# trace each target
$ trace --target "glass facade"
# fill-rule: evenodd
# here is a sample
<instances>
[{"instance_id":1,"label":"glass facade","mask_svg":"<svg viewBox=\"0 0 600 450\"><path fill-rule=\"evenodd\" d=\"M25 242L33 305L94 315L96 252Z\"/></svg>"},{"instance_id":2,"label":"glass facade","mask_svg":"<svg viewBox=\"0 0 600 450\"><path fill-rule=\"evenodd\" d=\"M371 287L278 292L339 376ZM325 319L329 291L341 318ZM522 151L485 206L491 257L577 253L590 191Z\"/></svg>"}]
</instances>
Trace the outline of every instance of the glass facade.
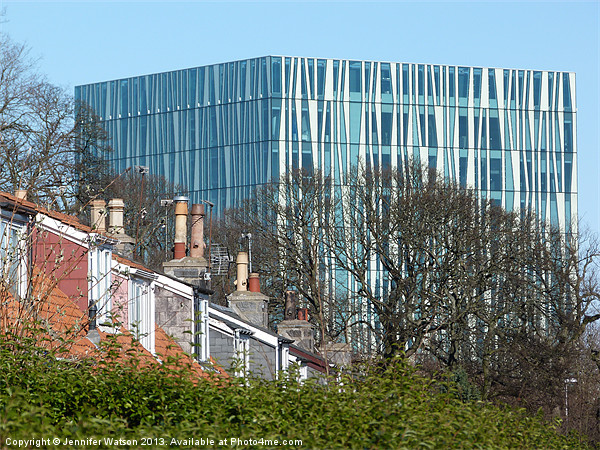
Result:
<instances>
[{"instance_id":1,"label":"glass facade","mask_svg":"<svg viewBox=\"0 0 600 450\"><path fill-rule=\"evenodd\" d=\"M217 214L246 198L256 186L292 168L317 168L339 180L350 166L361 164L367 167L401 166L409 157L430 165L446 176L476 189L481 196L509 209L531 208L548 221L568 230L577 210L575 73L561 72L271 56L79 86L75 90L76 99L88 103L101 118L115 150L110 159L118 172L135 165L149 166L151 173L164 175L171 181L188 187L192 202L204 199L214 202Z\"/></svg>"}]
</instances>

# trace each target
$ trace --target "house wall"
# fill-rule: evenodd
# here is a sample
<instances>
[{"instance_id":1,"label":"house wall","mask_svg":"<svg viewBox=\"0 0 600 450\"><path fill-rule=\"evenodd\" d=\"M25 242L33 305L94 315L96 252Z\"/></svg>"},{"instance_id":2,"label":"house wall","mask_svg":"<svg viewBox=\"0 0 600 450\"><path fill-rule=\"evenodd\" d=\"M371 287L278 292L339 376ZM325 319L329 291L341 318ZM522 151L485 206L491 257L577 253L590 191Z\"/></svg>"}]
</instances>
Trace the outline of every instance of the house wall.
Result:
<instances>
[{"instance_id":1,"label":"house wall","mask_svg":"<svg viewBox=\"0 0 600 450\"><path fill-rule=\"evenodd\" d=\"M276 359L276 349L256 339L250 337L249 342L249 371L250 375L270 380L275 378L277 372ZM210 353L217 363L229 371L235 362L235 360L238 356L235 349L235 344L234 337L214 327L210 327L209 339L210 345Z\"/></svg>"},{"instance_id":2,"label":"house wall","mask_svg":"<svg viewBox=\"0 0 600 450\"><path fill-rule=\"evenodd\" d=\"M322 372L311 367L307 367L307 376L310 378L314 378L318 379L320 384L325 384L327 380L326 379L326 374Z\"/></svg>"},{"instance_id":3,"label":"house wall","mask_svg":"<svg viewBox=\"0 0 600 450\"><path fill-rule=\"evenodd\" d=\"M32 264L57 284L58 288L77 304L81 311L87 312L88 306L88 252L86 248L58 235L45 230L35 229L32 236Z\"/></svg>"},{"instance_id":4,"label":"house wall","mask_svg":"<svg viewBox=\"0 0 600 450\"><path fill-rule=\"evenodd\" d=\"M193 301L159 286L155 286L155 311L156 325L164 329L166 333L175 339L185 352L191 354L193 351L191 343L193 339Z\"/></svg>"},{"instance_id":5,"label":"house wall","mask_svg":"<svg viewBox=\"0 0 600 450\"><path fill-rule=\"evenodd\" d=\"M220 366L229 371L232 365L233 360L235 356L234 338L219 330L211 327L209 333L210 355Z\"/></svg>"},{"instance_id":6,"label":"house wall","mask_svg":"<svg viewBox=\"0 0 600 450\"><path fill-rule=\"evenodd\" d=\"M254 376L256 376L270 380L275 378L277 372L276 359L276 349L260 341L250 338L250 373Z\"/></svg>"},{"instance_id":7,"label":"house wall","mask_svg":"<svg viewBox=\"0 0 600 450\"><path fill-rule=\"evenodd\" d=\"M129 281L126 277L118 276L113 273L113 292L112 313L114 317L126 327L127 327L129 318L128 311L128 301Z\"/></svg>"}]
</instances>

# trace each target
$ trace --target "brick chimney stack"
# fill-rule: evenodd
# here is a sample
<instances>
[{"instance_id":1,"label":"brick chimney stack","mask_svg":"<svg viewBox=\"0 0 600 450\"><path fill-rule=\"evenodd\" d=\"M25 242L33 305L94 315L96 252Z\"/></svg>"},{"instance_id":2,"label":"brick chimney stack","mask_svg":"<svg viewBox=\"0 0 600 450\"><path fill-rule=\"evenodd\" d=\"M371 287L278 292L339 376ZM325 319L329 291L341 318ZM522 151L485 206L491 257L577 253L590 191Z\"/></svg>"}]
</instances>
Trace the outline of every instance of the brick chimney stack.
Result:
<instances>
[{"instance_id":1,"label":"brick chimney stack","mask_svg":"<svg viewBox=\"0 0 600 450\"><path fill-rule=\"evenodd\" d=\"M285 303L284 320L277 325L277 332L286 338L294 340L295 345L311 352L314 352L314 330L312 324L308 321L307 308L297 308L297 291L289 290L285 292L286 299Z\"/></svg>"}]
</instances>

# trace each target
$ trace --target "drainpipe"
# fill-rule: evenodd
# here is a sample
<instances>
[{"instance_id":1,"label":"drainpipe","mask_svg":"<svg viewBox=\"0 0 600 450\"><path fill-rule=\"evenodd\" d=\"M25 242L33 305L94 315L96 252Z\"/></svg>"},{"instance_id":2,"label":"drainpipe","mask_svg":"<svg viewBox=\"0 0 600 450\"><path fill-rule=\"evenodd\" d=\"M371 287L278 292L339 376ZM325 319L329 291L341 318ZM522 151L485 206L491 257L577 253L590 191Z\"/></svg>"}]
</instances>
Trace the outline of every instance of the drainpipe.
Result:
<instances>
[{"instance_id":1,"label":"drainpipe","mask_svg":"<svg viewBox=\"0 0 600 450\"><path fill-rule=\"evenodd\" d=\"M94 302L90 305L89 310L89 321L90 319L89 327L89 331L95 330L97 328L96 321L97 309L96 302Z\"/></svg>"},{"instance_id":2,"label":"drainpipe","mask_svg":"<svg viewBox=\"0 0 600 450\"><path fill-rule=\"evenodd\" d=\"M175 203L175 228L174 251L174 259L183 259L186 255L187 225L188 203L188 197L182 196L178 196L173 199Z\"/></svg>"},{"instance_id":3,"label":"drainpipe","mask_svg":"<svg viewBox=\"0 0 600 450\"><path fill-rule=\"evenodd\" d=\"M88 332L86 336L96 347L100 344L101 338L97 328L97 320L96 322L97 308L95 303L89 306L89 325Z\"/></svg>"},{"instance_id":4,"label":"drainpipe","mask_svg":"<svg viewBox=\"0 0 600 450\"><path fill-rule=\"evenodd\" d=\"M194 258L202 258L204 255L204 225L205 209L203 204L192 204L191 217L192 222L191 233L191 243L190 256Z\"/></svg>"}]
</instances>

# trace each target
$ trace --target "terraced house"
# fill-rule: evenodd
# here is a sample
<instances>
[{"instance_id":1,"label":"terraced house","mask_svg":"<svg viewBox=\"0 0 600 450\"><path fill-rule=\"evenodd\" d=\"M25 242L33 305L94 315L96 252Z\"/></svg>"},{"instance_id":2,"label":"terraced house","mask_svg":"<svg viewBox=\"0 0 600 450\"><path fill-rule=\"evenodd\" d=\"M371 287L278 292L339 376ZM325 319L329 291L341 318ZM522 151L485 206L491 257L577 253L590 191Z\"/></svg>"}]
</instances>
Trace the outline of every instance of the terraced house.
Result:
<instances>
[{"instance_id":1,"label":"terraced house","mask_svg":"<svg viewBox=\"0 0 600 450\"><path fill-rule=\"evenodd\" d=\"M100 361L110 356L126 359L136 356L144 364L172 364L196 376L206 376L210 373L225 373L231 367L231 375L260 376L272 379L295 363L302 378L314 372L326 373L325 362L309 350L293 346L294 342L240 316L232 309L212 305L209 300L210 290L162 273L155 272L123 256L131 253L131 240L123 231L123 200L113 199L106 205L103 200L92 201L92 226L86 226L74 217L46 209L26 200L26 192L20 191L15 195L0 192L0 336L26 336L37 326L38 340L65 357L74 359L89 358ZM107 214L110 218L108 229L105 222ZM261 299L265 296L252 293Z\"/></svg>"}]
</instances>

